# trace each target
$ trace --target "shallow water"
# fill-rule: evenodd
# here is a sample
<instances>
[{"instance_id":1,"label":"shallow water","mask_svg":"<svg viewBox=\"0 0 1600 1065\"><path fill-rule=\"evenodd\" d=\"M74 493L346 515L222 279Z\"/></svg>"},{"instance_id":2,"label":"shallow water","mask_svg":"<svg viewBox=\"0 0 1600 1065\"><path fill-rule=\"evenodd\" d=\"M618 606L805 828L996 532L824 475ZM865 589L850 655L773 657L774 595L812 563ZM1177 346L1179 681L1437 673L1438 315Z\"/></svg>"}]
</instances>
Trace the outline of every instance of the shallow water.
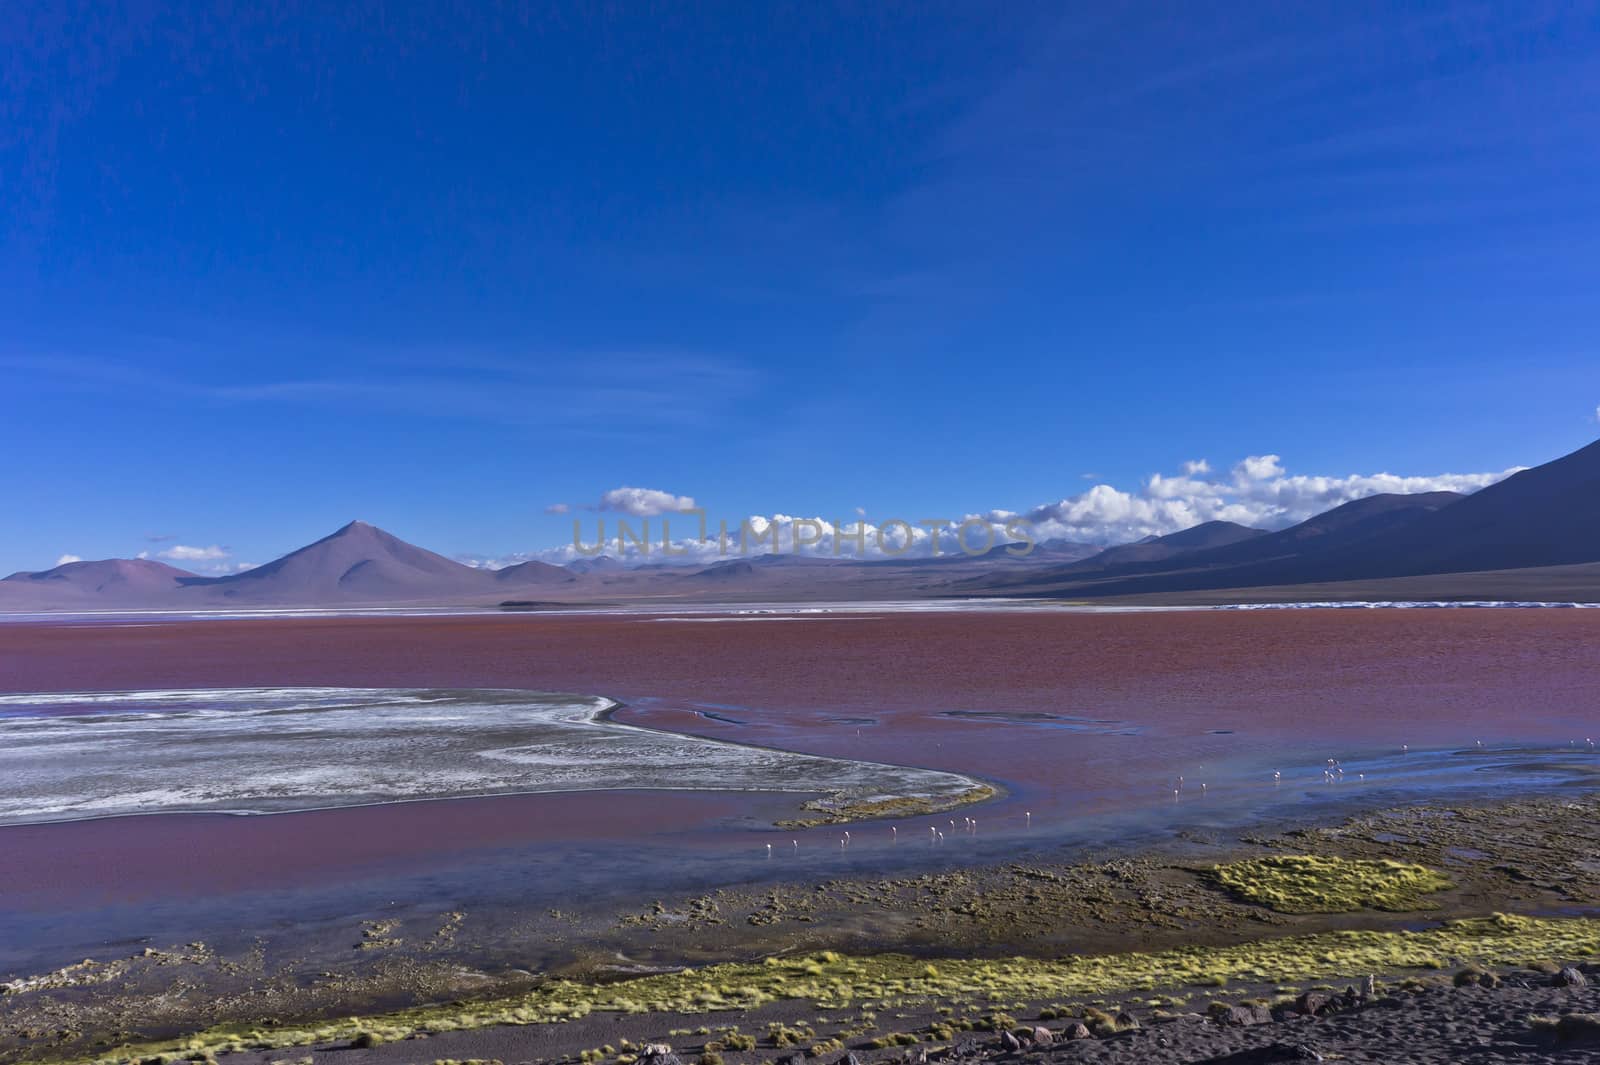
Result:
<instances>
[{"instance_id":1,"label":"shallow water","mask_svg":"<svg viewBox=\"0 0 1600 1065\"><path fill-rule=\"evenodd\" d=\"M468 908L480 915L560 905L602 908L679 891L792 876L924 868L1171 839L1180 830L1224 832L1392 803L1467 800L1586 785L1600 760L1589 748L1600 687L1600 614L1590 611L1056 612L807 614L807 624L772 624L774 614L731 614L724 623L662 624L647 616L362 618L10 625L0 628L0 671L11 691L304 686L507 688L595 693L624 701L618 720L759 746L967 773L1004 788L1005 798L959 815L856 826L846 848L837 828L778 834L770 824L793 811L792 795L637 791L452 800L243 818L179 815L0 829L0 972L112 950L110 942L309 934L375 911ZM1344 771L1326 778L1329 757Z\"/></svg>"}]
</instances>

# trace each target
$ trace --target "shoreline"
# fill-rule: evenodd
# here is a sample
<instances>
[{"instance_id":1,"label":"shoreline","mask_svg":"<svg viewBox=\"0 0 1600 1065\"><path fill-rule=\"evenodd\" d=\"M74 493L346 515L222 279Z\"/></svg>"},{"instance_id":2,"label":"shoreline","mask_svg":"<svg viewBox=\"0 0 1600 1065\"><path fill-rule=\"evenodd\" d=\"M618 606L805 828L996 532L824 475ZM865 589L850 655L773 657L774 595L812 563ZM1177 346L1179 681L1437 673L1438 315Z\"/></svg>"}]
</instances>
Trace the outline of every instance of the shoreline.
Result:
<instances>
[{"instance_id":1,"label":"shoreline","mask_svg":"<svg viewBox=\"0 0 1600 1065\"><path fill-rule=\"evenodd\" d=\"M31 990L4 995L10 1013L0 1027L0 1061L85 1060L108 1055L92 1051L92 1028L178 1032L208 1028L206 1007L164 1013L152 1006L158 988L209 978L222 992L210 1023L232 1007L236 1024L200 1040L214 1051L280 1040L301 1018L314 1046L347 1046L355 1036L327 1024L331 1017L361 1015L361 1031L401 1032L402 1024L369 1008L382 1002L459 1000L459 1006L418 1006L415 1023L374 1060L433 1062L450 1046L497 1047L512 1061L510 1048L536 1042L543 1061L614 1043L619 1031L649 1030L662 1041L686 1043L668 1033L738 1022L749 1031L815 1014L816 1000L775 996L764 1002L713 1001L685 1010L591 1009L557 1023L535 1006L553 996L623 996L640 973L686 965L681 980L727 982L760 978L766 958L795 959L830 951L901 989L870 994L903 1002L840 1042L860 1050L917 1019L922 1043L935 1042L946 1000L905 989L921 966L965 965L971 957L1021 967L1003 1001L1026 1012L1064 1005L1059 989L1031 999L1017 988L1088 960L1122 957L1152 967L1151 957L1190 957L1203 967L1235 950L1271 959L1307 936L1361 934L1400 942L1456 920L1506 911L1528 915L1514 933L1529 946L1591 943L1600 954L1600 886L1581 872L1596 856L1590 836L1600 799L1591 791L1580 797L1380 811L1317 827L1228 840L1177 840L1167 847L1058 865L1035 862L877 880L794 881L786 888L731 889L568 924L567 937L591 944L586 962L544 974L470 971L472 914L458 914L439 950L419 949L401 922L362 929L357 955L379 959L373 977L342 976L317 988L286 984L264 964L239 986L241 960L164 951L109 966L59 971ZM1221 861L1298 852L1358 861L1413 860L1444 870L1453 882L1422 909L1293 914L1238 899L1209 880L1205 871ZM1239 980L1171 988L1162 998L1248 996L1284 982ZM1118 996L1110 984L1070 1002L1078 1011L1117 1003L1149 1018L1148 990ZM17 1042L17 1031L44 1016L74 1018L75 1039ZM854 1020L831 1033L813 1024L820 1045L865 1022ZM293 1040L262 1057L240 1053L240 1063L276 1060ZM773 1058L776 1047L725 1059L743 1062ZM894 969L888 950L923 960ZM415 1044L417 1032L432 1032L433 1041ZM657 961L635 956L646 943ZM695 969L721 961L734 969ZM145 1058L170 1052L143 1048ZM1292 981L1304 991L1308 973Z\"/></svg>"},{"instance_id":2,"label":"shoreline","mask_svg":"<svg viewBox=\"0 0 1600 1065\"><path fill-rule=\"evenodd\" d=\"M1508 610L1600 610L1600 591L1592 599L1453 598L1399 597L1317 599L1199 596L1188 602L1171 592L1101 599L1054 598L1050 595L998 597L934 597L923 599L674 601L660 598L599 603L553 602L533 608L498 603L475 605L405 605L264 607L254 609L182 610L150 608L0 612L0 625L68 623L155 623L276 620L295 621L337 619L420 619L579 616L673 621L712 618L729 621L786 619L790 616L831 617L879 613L1044 613L1107 614L1277 610L1409 610L1432 609Z\"/></svg>"}]
</instances>

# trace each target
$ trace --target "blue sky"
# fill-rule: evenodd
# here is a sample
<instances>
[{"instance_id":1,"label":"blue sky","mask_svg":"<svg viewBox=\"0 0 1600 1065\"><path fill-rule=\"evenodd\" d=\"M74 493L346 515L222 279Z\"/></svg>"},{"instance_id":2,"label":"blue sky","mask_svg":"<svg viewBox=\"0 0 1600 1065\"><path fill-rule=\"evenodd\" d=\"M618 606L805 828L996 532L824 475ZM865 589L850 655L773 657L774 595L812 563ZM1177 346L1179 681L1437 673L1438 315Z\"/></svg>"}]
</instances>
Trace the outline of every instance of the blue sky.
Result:
<instances>
[{"instance_id":1,"label":"blue sky","mask_svg":"<svg viewBox=\"0 0 1600 1065\"><path fill-rule=\"evenodd\" d=\"M1244 501L1316 488L1230 473L1245 457L1278 455L1286 476L1340 478L1329 500L1371 484L1367 475L1487 474L1556 457L1600 435L1595 263L1600 262L1600 21L1590 4L757 4L552 6L469 21L419 5L365 5L297 17L23 0L0 16L0 380L5 380L0 571L183 546L221 548L211 567L264 561L358 516L444 553L499 557L567 542L572 517L545 513L627 485L692 497L714 515L947 516L1070 502L1102 482L1136 504L1194 460L1210 461L1195 494ZM1139 531L1107 520L1104 539Z\"/></svg>"}]
</instances>

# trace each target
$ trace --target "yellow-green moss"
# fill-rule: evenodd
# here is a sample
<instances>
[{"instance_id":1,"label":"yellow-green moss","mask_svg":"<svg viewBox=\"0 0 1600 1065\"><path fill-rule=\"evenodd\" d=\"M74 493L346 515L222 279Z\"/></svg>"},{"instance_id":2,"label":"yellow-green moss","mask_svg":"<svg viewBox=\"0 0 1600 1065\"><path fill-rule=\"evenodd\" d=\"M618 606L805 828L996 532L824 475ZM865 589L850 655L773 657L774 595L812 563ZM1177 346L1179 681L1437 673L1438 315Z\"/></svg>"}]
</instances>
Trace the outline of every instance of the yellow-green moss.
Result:
<instances>
[{"instance_id":1,"label":"yellow-green moss","mask_svg":"<svg viewBox=\"0 0 1600 1065\"><path fill-rule=\"evenodd\" d=\"M559 979L528 993L500 999L418 1008L306 1027L225 1025L191 1037L124 1047L93 1060L109 1064L180 1051L262 1050L347 1042L363 1031L391 1041L419 1033L560 1022L640 1006L654 1013L696 1014L752 1009L774 1001L803 1001L822 1011L891 998L902 1003L938 1004L987 998L1009 1002L1064 1000L1235 982L1274 984L1437 967L1448 957L1456 964L1511 965L1529 957L1587 958L1600 956L1600 918L1547 919L1500 915L1447 922L1422 931L1340 931L1265 940L1221 948L1194 948L1061 959L948 959L931 969L925 962L899 954L851 958L834 954L777 958L754 964L728 964L649 976L598 986ZM730 1032L707 1050L754 1049L754 1038Z\"/></svg>"},{"instance_id":2,"label":"yellow-green moss","mask_svg":"<svg viewBox=\"0 0 1600 1065\"><path fill-rule=\"evenodd\" d=\"M956 795L891 797L877 800L847 800L832 796L806 802L802 808L815 812L818 816L783 820L775 823L779 828L805 828L892 817L908 818L943 812L963 806L986 801L996 796L996 790L990 786L980 784Z\"/></svg>"},{"instance_id":3,"label":"yellow-green moss","mask_svg":"<svg viewBox=\"0 0 1600 1065\"><path fill-rule=\"evenodd\" d=\"M1359 860L1301 855L1266 857L1217 866L1210 872L1214 881L1241 899L1291 914L1355 912L1364 909L1404 912L1427 907L1426 896L1452 886L1449 878L1427 867L1388 860Z\"/></svg>"}]
</instances>

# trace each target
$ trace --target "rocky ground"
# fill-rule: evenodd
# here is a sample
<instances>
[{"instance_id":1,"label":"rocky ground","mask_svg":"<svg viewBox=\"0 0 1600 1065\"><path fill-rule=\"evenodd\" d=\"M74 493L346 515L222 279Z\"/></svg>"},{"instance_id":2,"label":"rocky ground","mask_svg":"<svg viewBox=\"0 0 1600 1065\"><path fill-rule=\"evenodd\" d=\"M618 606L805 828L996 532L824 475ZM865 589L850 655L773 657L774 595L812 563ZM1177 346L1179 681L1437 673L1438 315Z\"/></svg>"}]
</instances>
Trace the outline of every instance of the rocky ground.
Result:
<instances>
[{"instance_id":1,"label":"rocky ground","mask_svg":"<svg viewBox=\"0 0 1600 1065\"><path fill-rule=\"evenodd\" d=\"M1590 983L1600 966L1588 965L1556 972L1466 970L1393 986L1351 986L1342 991L1309 991L1269 1006L1260 999L1213 1001L1204 1012L1127 1008L1116 1013L1091 1008L1076 1018L1025 1021L1001 1032L969 1033L949 1041L882 1047L882 1037L860 1037L818 1054L808 1049L774 1047L768 1039L743 1052L718 1045L727 1035L634 1042L621 1035L605 1059L559 1055L539 1031L512 1028L447 1034L428 1040L368 1048L332 1048L307 1055L316 1065L371 1065L618 1060L629 1059L637 1065L695 1065L699 1063L805 1065L875 1065L891 1063L965 1065L1091 1062L1119 1065L1265 1065L1278 1062L1327 1061L1453 1065L1494 1062L1564 1063L1600 1060L1600 987ZM284 1060L251 1056L262 1063Z\"/></svg>"}]
</instances>

